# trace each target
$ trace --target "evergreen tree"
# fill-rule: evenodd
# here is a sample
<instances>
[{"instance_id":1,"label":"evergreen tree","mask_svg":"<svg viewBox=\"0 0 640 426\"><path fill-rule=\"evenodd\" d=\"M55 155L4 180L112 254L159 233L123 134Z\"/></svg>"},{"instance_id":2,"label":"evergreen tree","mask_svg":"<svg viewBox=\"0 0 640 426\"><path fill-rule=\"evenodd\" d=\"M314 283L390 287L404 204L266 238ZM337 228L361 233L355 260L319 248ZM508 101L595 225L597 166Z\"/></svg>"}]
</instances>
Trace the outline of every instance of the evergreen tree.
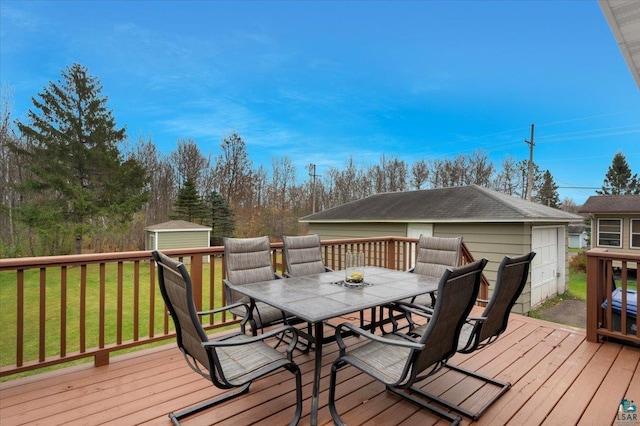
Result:
<instances>
[{"instance_id":1,"label":"evergreen tree","mask_svg":"<svg viewBox=\"0 0 640 426\"><path fill-rule=\"evenodd\" d=\"M81 253L83 236L100 222L109 219L121 223L131 220L132 213L140 209L147 198L145 188L147 180L146 172L139 162L131 157L124 159L118 147L126 138L126 128L116 128L115 118L107 107L107 98L101 96L102 87L97 78L90 76L86 68L78 64L74 64L62 71L62 79L55 83L51 82L32 101L37 111L28 110L28 123L16 121L18 128L28 143L22 145L14 144L10 148L25 158L30 167L31 174L19 188L25 195L25 201L19 210L19 218L41 234L49 233L54 228L67 230L75 239L74 253Z\"/></svg>"},{"instance_id":2,"label":"evergreen tree","mask_svg":"<svg viewBox=\"0 0 640 426\"><path fill-rule=\"evenodd\" d=\"M207 224L212 227L211 244L215 246L223 244L223 237L228 237L232 236L235 229L235 225L234 214L231 208L222 195L215 191L211 191L205 199L205 206L208 213Z\"/></svg>"},{"instance_id":3,"label":"evergreen tree","mask_svg":"<svg viewBox=\"0 0 640 426\"><path fill-rule=\"evenodd\" d=\"M548 169L543 173L542 183L537 192L536 197L536 201L539 203L550 207L557 208L559 207L559 195L557 191L558 187L555 183L551 174Z\"/></svg>"},{"instance_id":4,"label":"evergreen tree","mask_svg":"<svg viewBox=\"0 0 640 426\"><path fill-rule=\"evenodd\" d=\"M612 164L609 168L605 177L601 191L596 191L597 194L602 195L636 195L640 194L640 185L637 174L632 174L631 170L626 160L625 155L621 152L615 153Z\"/></svg>"},{"instance_id":5,"label":"evergreen tree","mask_svg":"<svg viewBox=\"0 0 640 426\"><path fill-rule=\"evenodd\" d=\"M172 219L178 219L196 223L201 223L206 216L206 212L201 198L198 193L193 180L188 178L179 192L176 201L174 204L173 214L169 216Z\"/></svg>"}]
</instances>

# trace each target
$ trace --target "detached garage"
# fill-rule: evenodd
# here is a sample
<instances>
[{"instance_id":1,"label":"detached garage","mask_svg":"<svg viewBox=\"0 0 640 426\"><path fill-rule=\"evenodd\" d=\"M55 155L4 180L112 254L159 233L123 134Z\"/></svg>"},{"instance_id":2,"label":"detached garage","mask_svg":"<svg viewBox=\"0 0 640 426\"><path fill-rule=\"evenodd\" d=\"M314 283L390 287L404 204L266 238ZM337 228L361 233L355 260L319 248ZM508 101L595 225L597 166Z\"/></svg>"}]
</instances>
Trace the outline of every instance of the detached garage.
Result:
<instances>
[{"instance_id":1,"label":"detached garage","mask_svg":"<svg viewBox=\"0 0 640 426\"><path fill-rule=\"evenodd\" d=\"M210 247L210 236L212 228L182 220L173 220L159 224L145 227L145 250L152 250ZM208 257L202 260L208 262Z\"/></svg>"},{"instance_id":2,"label":"detached garage","mask_svg":"<svg viewBox=\"0 0 640 426\"><path fill-rule=\"evenodd\" d=\"M583 221L581 216L527 201L475 185L460 187L378 194L301 218L301 222L308 223L310 234L317 233L323 239L354 238L385 236L417 237L422 234L440 237L462 236L465 244L476 259L486 257L490 261L483 273L491 283L495 282L499 263L505 255L517 256L534 250L537 254L533 261L530 280L514 308L515 312L524 314L548 298L566 292L568 281L567 224Z\"/></svg>"}]
</instances>

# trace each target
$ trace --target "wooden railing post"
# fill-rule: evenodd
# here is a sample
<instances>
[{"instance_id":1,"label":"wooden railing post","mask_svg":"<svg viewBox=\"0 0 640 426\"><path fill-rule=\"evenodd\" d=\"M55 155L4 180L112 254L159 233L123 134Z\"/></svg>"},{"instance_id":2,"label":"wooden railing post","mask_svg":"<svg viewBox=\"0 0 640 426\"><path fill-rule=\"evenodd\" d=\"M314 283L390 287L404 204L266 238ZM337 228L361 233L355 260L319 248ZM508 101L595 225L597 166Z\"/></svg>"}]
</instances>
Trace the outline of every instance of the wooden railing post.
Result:
<instances>
[{"instance_id":1,"label":"wooden railing post","mask_svg":"<svg viewBox=\"0 0 640 426\"><path fill-rule=\"evenodd\" d=\"M203 296L203 285L202 281L203 275L202 276L203 264L203 258L202 254L196 254L191 257L191 263L190 274L192 282L193 290L193 296L197 310L201 312L203 304L202 302Z\"/></svg>"},{"instance_id":2,"label":"wooden railing post","mask_svg":"<svg viewBox=\"0 0 640 426\"><path fill-rule=\"evenodd\" d=\"M598 342L598 337L597 332L598 324L599 302L601 299L599 288L599 278L601 274L598 267L600 263L596 254L590 251L587 251L587 285L586 328L587 340L591 342Z\"/></svg>"},{"instance_id":3,"label":"wooden railing post","mask_svg":"<svg viewBox=\"0 0 640 426\"><path fill-rule=\"evenodd\" d=\"M386 262L388 262L384 266L391 269L397 269L397 266L395 261L396 257L396 250L395 241L390 239L389 239L387 240L386 241L386 246L387 257Z\"/></svg>"}]
</instances>

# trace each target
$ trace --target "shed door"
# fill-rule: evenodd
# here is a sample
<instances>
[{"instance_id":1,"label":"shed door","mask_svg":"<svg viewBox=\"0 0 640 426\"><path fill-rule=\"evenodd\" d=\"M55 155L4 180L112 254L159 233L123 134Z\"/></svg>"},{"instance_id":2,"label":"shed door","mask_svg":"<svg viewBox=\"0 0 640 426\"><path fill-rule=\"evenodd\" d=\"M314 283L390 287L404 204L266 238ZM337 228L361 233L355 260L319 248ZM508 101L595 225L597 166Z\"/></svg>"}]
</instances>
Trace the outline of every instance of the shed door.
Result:
<instances>
[{"instance_id":1,"label":"shed door","mask_svg":"<svg viewBox=\"0 0 640 426\"><path fill-rule=\"evenodd\" d=\"M407 238L419 238L423 234L427 236L433 236L433 224L429 223L409 223L407 227ZM415 250L405 254L405 260L406 270L414 266L415 266Z\"/></svg>"},{"instance_id":2,"label":"shed door","mask_svg":"<svg viewBox=\"0 0 640 426\"><path fill-rule=\"evenodd\" d=\"M531 302L532 308L545 300L558 294L558 284L563 278L561 273L563 269L559 266L561 261L559 241L564 241L564 235L558 235L562 231L557 227L547 227L535 228L532 229L532 250L537 253L532 262L531 289Z\"/></svg>"}]
</instances>

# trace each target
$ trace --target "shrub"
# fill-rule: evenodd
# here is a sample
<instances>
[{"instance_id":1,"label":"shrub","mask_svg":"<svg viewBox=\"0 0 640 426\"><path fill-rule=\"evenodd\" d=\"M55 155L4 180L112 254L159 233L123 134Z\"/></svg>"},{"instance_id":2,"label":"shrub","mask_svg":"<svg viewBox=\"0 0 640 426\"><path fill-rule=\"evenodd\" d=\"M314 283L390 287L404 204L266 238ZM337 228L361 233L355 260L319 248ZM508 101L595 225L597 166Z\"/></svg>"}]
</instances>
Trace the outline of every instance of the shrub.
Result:
<instances>
[{"instance_id":1,"label":"shrub","mask_svg":"<svg viewBox=\"0 0 640 426\"><path fill-rule=\"evenodd\" d=\"M585 253L586 252L582 251L571 257L569 263L569 267L570 271L575 272L586 272L587 258Z\"/></svg>"}]
</instances>

